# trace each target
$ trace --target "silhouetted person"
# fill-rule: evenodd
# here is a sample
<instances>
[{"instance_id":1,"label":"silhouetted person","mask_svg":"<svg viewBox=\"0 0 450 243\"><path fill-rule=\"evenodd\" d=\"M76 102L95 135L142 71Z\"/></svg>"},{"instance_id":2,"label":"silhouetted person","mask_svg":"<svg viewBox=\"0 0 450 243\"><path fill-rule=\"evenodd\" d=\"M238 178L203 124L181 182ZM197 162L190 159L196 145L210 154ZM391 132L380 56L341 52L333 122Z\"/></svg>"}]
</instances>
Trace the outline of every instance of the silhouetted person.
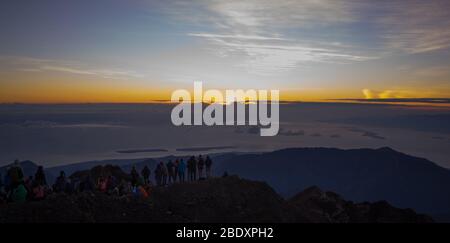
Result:
<instances>
[{"instance_id":1,"label":"silhouetted person","mask_svg":"<svg viewBox=\"0 0 450 243\"><path fill-rule=\"evenodd\" d=\"M136 186L138 182L139 176L139 175L135 167L136 166L133 166L130 175L131 173L131 181L133 186Z\"/></svg>"},{"instance_id":2,"label":"silhouetted person","mask_svg":"<svg viewBox=\"0 0 450 243\"><path fill-rule=\"evenodd\" d=\"M82 182L80 182L79 191L81 192L86 191L90 192L94 190L94 183L93 183L90 175L88 173L88 175L84 177Z\"/></svg>"},{"instance_id":3,"label":"silhouetted person","mask_svg":"<svg viewBox=\"0 0 450 243\"><path fill-rule=\"evenodd\" d=\"M44 171L43 167L41 166L39 166L35 174L34 180L36 185L45 186L47 185L46 177Z\"/></svg>"},{"instance_id":4,"label":"silhouetted person","mask_svg":"<svg viewBox=\"0 0 450 243\"><path fill-rule=\"evenodd\" d=\"M24 181L24 185L27 191L27 192L31 192L33 187L33 178L32 176L28 176ZM32 195L31 193L28 193L28 199L31 199Z\"/></svg>"},{"instance_id":5,"label":"silhouetted person","mask_svg":"<svg viewBox=\"0 0 450 243\"><path fill-rule=\"evenodd\" d=\"M158 163L156 167L154 172L156 184L157 186L161 186L162 184L162 171L160 163Z\"/></svg>"},{"instance_id":6,"label":"silhouetted person","mask_svg":"<svg viewBox=\"0 0 450 243\"><path fill-rule=\"evenodd\" d=\"M209 178L211 177L211 173L212 161L210 157L208 156L207 156L205 161L206 171L206 177Z\"/></svg>"},{"instance_id":7,"label":"silhouetted person","mask_svg":"<svg viewBox=\"0 0 450 243\"><path fill-rule=\"evenodd\" d=\"M199 179L202 179L203 177L203 171L205 163L204 162L202 155L199 155L197 162L198 174Z\"/></svg>"},{"instance_id":8,"label":"silhouetted person","mask_svg":"<svg viewBox=\"0 0 450 243\"><path fill-rule=\"evenodd\" d=\"M170 159L168 163L167 163L168 179L168 183L174 183L176 178L175 177L175 166L174 164Z\"/></svg>"},{"instance_id":9,"label":"silhouetted person","mask_svg":"<svg viewBox=\"0 0 450 243\"><path fill-rule=\"evenodd\" d=\"M179 163L177 168L179 180L180 182L184 182L185 181L185 177L186 165L183 160L182 158Z\"/></svg>"},{"instance_id":10,"label":"silhouetted person","mask_svg":"<svg viewBox=\"0 0 450 243\"><path fill-rule=\"evenodd\" d=\"M97 183L97 187L100 192L106 192L107 190L107 179L106 179L102 176L101 175L98 179Z\"/></svg>"},{"instance_id":11,"label":"silhouetted person","mask_svg":"<svg viewBox=\"0 0 450 243\"><path fill-rule=\"evenodd\" d=\"M116 177L112 175L109 175L107 179L107 191L109 194L113 193L113 190L118 186L118 182Z\"/></svg>"},{"instance_id":12,"label":"silhouetted person","mask_svg":"<svg viewBox=\"0 0 450 243\"><path fill-rule=\"evenodd\" d=\"M192 167L192 162L191 158L189 158L186 163L187 165L187 173L188 179L186 180L191 181Z\"/></svg>"},{"instance_id":13,"label":"silhouetted person","mask_svg":"<svg viewBox=\"0 0 450 243\"><path fill-rule=\"evenodd\" d=\"M161 173L162 177L162 184L163 186L167 185L168 171L167 167L166 166L163 162L160 162Z\"/></svg>"},{"instance_id":14,"label":"silhouetted person","mask_svg":"<svg viewBox=\"0 0 450 243\"><path fill-rule=\"evenodd\" d=\"M178 173L179 161L177 158L174 163L174 181L175 183L178 177Z\"/></svg>"},{"instance_id":15,"label":"silhouetted person","mask_svg":"<svg viewBox=\"0 0 450 243\"><path fill-rule=\"evenodd\" d=\"M15 160L14 164L11 166L7 173L9 177L10 183L9 187L11 188L9 189L13 189L16 187L21 184L23 184L23 177L24 177L22 169L18 160Z\"/></svg>"},{"instance_id":16,"label":"silhouetted person","mask_svg":"<svg viewBox=\"0 0 450 243\"><path fill-rule=\"evenodd\" d=\"M46 194L46 186L44 185L39 184L39 182L35 179L33 183L32 190L28 192L30 193L28 194L30 198L31 199L35 201L43 200L45 198Z\"/></svg>"},{"instance_id":17,"label":"silhouetted person","mask_svg":"<svg viewBox=\"0 0 450 243\"><path fill-rule=\"evenodd\" d=\"M60 192L64 192L66 188L67 180L64 171L60 171L60 175L57 178L55 183L53 187L54 192L58 193Z\"/></svg>"},{"instance_id":18,"label":"silhouetted person","mask_svg":"<svg viewBox=\"0 0 450 243\"><path fill-rule=\"evenodd\" d=\"M142 175L144 179L144 184L147 184L145 185L149 184L149 181L151 180L149 180L151 172L147 165L145 165L141 172Z\"/></svg>"},{"instance_id":19,"label":"silhouetted person","mask_svg":"<svg viewBox=\"0 0 450 243\"><path fill-rule=\"evenodd\" d=\"M188 176L190 181L195 181L197 177L196 176L197 163L195 157L193 156L191 156L187 163L188 163Z\"/></svg>"}]
</instances>

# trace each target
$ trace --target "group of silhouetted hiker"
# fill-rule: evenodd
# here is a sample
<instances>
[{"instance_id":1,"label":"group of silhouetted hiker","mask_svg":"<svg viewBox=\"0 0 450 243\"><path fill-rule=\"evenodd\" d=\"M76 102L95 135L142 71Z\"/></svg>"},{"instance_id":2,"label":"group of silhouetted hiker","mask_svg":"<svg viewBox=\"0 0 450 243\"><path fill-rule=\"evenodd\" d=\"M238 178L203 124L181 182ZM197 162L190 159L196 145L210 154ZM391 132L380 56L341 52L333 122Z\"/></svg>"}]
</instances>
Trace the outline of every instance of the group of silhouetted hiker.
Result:
<instances>
[{"instance_id":1,"label":"group of silhouetted hiker","mask_svg":"<svg viewBox=\"0 0 450 243\"><path fill-rule=\"evenodd\" d=\"M0 173L0 203L9 202L22 202L43 200L46 196L56 193L61 193L72 194L82 192L91 192L96 191L118 196L125 197L131 196L145 198L149 197L151 191L152 185L150 178L152 172L146 164L139 174L135 166L132 167L129 180L122 178L120 180L109 172L103 173L94 181L90 172L83 176L70 178L66 176L62 170L52 186L48 185L44 171L43 166L38 166L36 173L32 176L25 177L22 169L17 159L13 164L8 167L4 178ZM190 157L185 164L183 159L170 160L166 163L162 162L157 163L154 174L156 186L165 186L175 183L181 183L185 182L185 175L187 171L187 181L204 180L211 176L212 161L208 155L204 160L201 155L196 158L195 156Z\"/></svg>"},{"instance_id":2,"label":"group of silhouetted hiker","mask_svg":"<svg viewBox=\"0 0 450 243\"><path fill-rule=\"evenodd\" d=\"M199 181L211 177L211 171L212 161L208 155L205 160L200 154L198 158L191 156L185 164L184 159L178 160L178 159L173 162L170 160L165 165L164 162L160 162L157 166L154 172L155 179L156 185L161 186L177 182L184 182L185 178L186 170L188 175L188 181L193 181L197 180L197 174ZM150 171L144 167L142 173L145 178L150 176Z\"/></svg>"}]
</instances>

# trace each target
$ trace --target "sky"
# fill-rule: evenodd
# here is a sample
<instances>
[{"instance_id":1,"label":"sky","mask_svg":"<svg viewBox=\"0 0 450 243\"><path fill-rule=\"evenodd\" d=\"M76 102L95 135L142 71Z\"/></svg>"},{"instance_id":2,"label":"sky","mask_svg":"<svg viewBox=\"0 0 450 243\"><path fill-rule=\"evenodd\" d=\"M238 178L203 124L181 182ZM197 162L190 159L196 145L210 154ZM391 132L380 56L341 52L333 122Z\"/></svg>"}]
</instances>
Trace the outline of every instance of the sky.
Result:
<instances>
[{"instance_id":1,"label":"sky","mask_svg":"<svg viewBox=\"0 0 450 243\"><path fill-rule=\"evenodd\" d=\"M282 100L417 98L450 98L450 0L398 0L394 1L318 0L222 0L165 1L139 0L120 1L116 0L47 0L33 1L14 0L2 2L0 13L0 102L47 103L110 102L144 102L170 99L170 93L176 89L193 89L193 81L202 81L206 89L278 89Z\"/></svg>"}]
</instances>

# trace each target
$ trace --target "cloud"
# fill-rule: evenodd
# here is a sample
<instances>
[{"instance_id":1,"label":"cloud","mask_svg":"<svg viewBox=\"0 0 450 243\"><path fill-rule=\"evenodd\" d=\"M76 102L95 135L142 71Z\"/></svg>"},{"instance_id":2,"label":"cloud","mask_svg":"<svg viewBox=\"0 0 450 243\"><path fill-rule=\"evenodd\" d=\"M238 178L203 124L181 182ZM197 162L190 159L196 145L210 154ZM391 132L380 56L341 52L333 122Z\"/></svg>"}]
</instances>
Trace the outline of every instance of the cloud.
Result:
<instances>
[{"instance_id":1,"label":"cloud","mask_svg":"<svg viewBox=\"0 0 450 243\"><path fill-rule=\"evenodd\" d=\"M387 1L379 5L378 10L383 13L375 19L378 26L383 29L381 36L384 40L387 47L392 50L400 50L409 53L421 53L445 49L450 47L450 10L450 1L446 0L430 0L426 1L418 0L399 0L397 1Z\"/></svg>"},{"instance_id":2,"label":"cloud","mask_svg":"<svg viewBox=\"0 0 450 243\"><path fill-rule=\"evenodd\" d=\"M128 128L128 126L123 125L119 124L99 123L69 123L67 124L63 123L59 123L51 121L43 120L27 120L25 121L17 124L17 125L28 128Z\"/></svg>"},{"instance_id":3,"label":"cloud","mask_svg":"<svg viewBox=\"0 0 450 243\"><path fill-rule=\"evenodd\" d=\"M316 25L315 21L323 25L333 25L337 23L354 21L354 16L352 6L348 2L331 0L305 0L301 1L289 0L281 0L277 1L267 0L250 0L246 1L234 0L228 0L226 1L208 1L208 9L220 16L220 26L225 26L235 29L249 29L249 27L255 30L254 27L263 28L269 25L272 27L295 27Z\"/></svg>"},{"instance_id":4,"label":"cloud","mask_svg":"<svg viewBox=\"0 0 450 243\"><path fill-rule=\"evenodd\" d=\"M364 102L389 103L393 103L391 102L400 103L414 103L435 104L450 104L450 99L448 98L384 98L372 97L374 98L358 99L337 99L335 100L342 101Z\"/></svg>"},{"instance_id":5,"label":"cloud","mask_svg":"<svg viewBox=\"0 0 450 243\"><path fill-rule=\"evenodd\" d=\"M367 89L363 89L362 91L364 95L365 98L368 99L379 98L374 96L376 96L371 90Z\"/></svg>"},{"instance_id":6,"label":"cloud","mask_svg":"<svg viewBox=\"0 0 450 243\"><path fill-rule=\"evenodd\" d=\"M297 129L289 130L281 128L278 134L278 135L285 136L304 136L305 134L306 133L302 130L295 130Z\"/></svg>"},{"instance_id":7,"label":"cloud","mask_svg":"<svg viewBox=\"0 0 450 243\"><path fill-rule=\"evenodd\" d=\"M375 132L361 129L357 128L349 128L348 131L357 133L361 134L361 136L365 137L369 137L369 138L382 140L386 139L386 138L382 136Z\"/></svg>"},{"instance_id":8,"label":"cloud","mask_svg":"<svg viewBox=\"0 0 450 243\"><path fill-rule=\"evenodd\" d=\"M236 65L246 68L249 73L264 74L274 74L295 68L302 63L344 63L369 60L375 57L356 55L342 49L338 43L303 43L299 41L293 41L289 39L275 36L255 35L227 34L195 33L189 33L190 36L206 39L215 48L209 48L218 56L224 57L231 56L238 56L243 57L243 61Z\"/></svg>"},{"instance_id":9,"label":"cloud","mask_svg":"<svg viewBox=\"0 0 450 243\"><path fill-rule=\"evenodd\" d=\"M429 67L416 70L415 73L420 76L427 77L431 77L435 78L440 77L450 77L450 67L448 66L437 66L433 67Z\"/></svg>"},{"instance_id":10,"label":"cloud","mask_svg":"<svg viewBox=\"0 0 450 243\"><path fill-rule=\"evenodd\" d=\"M112 70L108 69L85 69L63 66L43 66L39 68L41 69L40 70L63 72L74 74L85 75L93 75L102 77L107 78L140 78L144 75L131 71Z\"/></svg>"},{"instance_id":11,"label":"cloud","mask_svg":"<svg viewBox=\"0 0 450 243\"><path fill-rule=\"evenodd\" d=\"M92 75L96 74L95 73L90 71L82 70L69 67L59 66L42 66L37 68L39 69L37 70L45 70L52 71L65 72L75 74Z\"/></svg>"},{"instance_id":12,"label":"cloud","mask_svg":"<svg viewBox=\"0 0 450 243\"><path fill-rule=\"evenodd\" d=\"M236 57L240 61L237 65L246 68L250 73L268 74L287 71L306 63L350 63L369 60L400 52L410 54L427 52L450 48L450 2L446 0L415 0L379 1L375 4L371 1L305 0L301 1L289 0L249 0L245 1L235 0L199 0L189 4L175 0L170 8L166 8L171 15L198 24L203 31L199 33L186 33L190 36L205 39L212 47L207 48L216 55L222 57ZM368 38L364 41L358 40L360 37ZM357 38L347 38L353 34Z\"/></svg>"},{"instance_id":13,"label":"cloud","mask_svg":"<svg viewBox=\"0 0 450 243\"><path fill-rule=\"evenodd\" d=\"M414 97L414 96L413 92L404 90L392 90L376 91L368 89L363 89L362 91L365 98L368 99L384 99L401 98L405 98Z\"/></svg>"},{"instance_id":14,"label":"cloud","mask_svg":"<svg viewBox=\"0 0 450 243\"><path fill-rule=\"evenodd\" d=\"M233 58L235 66L244 68L248 73L263 75L275 75L281 72L285 72L304 64L323 63L350 63L372 59L377 56L373 54L367 54L366 49L354 50L352 43L343 43L335 39L330 40L327 36L327 31L316 33L320 28L332 28L339 25L351 23L357 20L354 5L350 2L330 0L305 0L301 1L287 0L272 1L268 0L250 0L246 1L230 0L223 1L219 0L200 0L187 3L180 1L174 1L168 6L163 7L166 13L177 20L194 24L199 32L189 32L185 34L191 37L198 38L206 43L205 48L216 56L224 58Z\"/></svg>"},{"instance_id":15,"label":"cloud","mask_svg":"<svg viewBox=\"0 0 450 243\"><path fill-rule=\"evenodd\" d=\"M243 35L239 34L229 35L218 34L202 33L188 33L189 36L200 37L212 39L228 39L247 40L286 40L288 39L277 37L270 37L254 35Z\"/></svg>"},{"instance_id":16,"label":"cloud","mask_svg":"<svg viewBox=\"0 0 450 243\"><path fill-rule=\"evenodd\" d=\"M116 79L139 78L145 77L144 75L137 72L128 70L110 69L98 69L88 68L86 64L78 62L64 60L44 59L30 57L10 56L2 56L0 59L0 63L4 63L14 66L16 71L23 72L60 72L73 74L80 75L91 75L105 78Z\"/></svg>"}]
</instances>

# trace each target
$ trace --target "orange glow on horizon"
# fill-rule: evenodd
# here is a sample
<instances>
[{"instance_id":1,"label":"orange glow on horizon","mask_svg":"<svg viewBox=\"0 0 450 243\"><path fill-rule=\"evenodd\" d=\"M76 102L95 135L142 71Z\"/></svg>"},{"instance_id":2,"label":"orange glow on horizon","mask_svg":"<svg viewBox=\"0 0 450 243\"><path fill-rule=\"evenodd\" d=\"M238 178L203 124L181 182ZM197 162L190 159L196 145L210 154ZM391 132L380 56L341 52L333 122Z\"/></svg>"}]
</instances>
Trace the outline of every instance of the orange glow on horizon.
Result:
<instances>
[{"instance_id":1,"label":"orange glow on horizon","mask_svg":"<svg viewBox=\"0 0 450 243\"><path fill-rule=\"evenodd\" d=\"M165 103L170 101L172 92L179 87L174 87L159 85L152 85L148 83L132 84L122 81L106 82L95 80L88 80L66 79L62 82L60 77L51 77L41 80L36 80L31 76L26 76L15 82L6 82L5 79L0 80L0 103L156 103ZM329 89L299 90L280 90L280 101L285 102L297 102L301 101L312 102L339 102L334 99L364 99L365 97L361 89L339 89L330 87ZM428 92L425 98L446 98L445 94L449 93L445 90L441 90L433 93ZM409 92L410 98L422 98L420 90L419 91ZM183 88L191 86L187 83ZM426 104L429 105L442 105L440 104Z\"/></svg>"}]
</instances>

